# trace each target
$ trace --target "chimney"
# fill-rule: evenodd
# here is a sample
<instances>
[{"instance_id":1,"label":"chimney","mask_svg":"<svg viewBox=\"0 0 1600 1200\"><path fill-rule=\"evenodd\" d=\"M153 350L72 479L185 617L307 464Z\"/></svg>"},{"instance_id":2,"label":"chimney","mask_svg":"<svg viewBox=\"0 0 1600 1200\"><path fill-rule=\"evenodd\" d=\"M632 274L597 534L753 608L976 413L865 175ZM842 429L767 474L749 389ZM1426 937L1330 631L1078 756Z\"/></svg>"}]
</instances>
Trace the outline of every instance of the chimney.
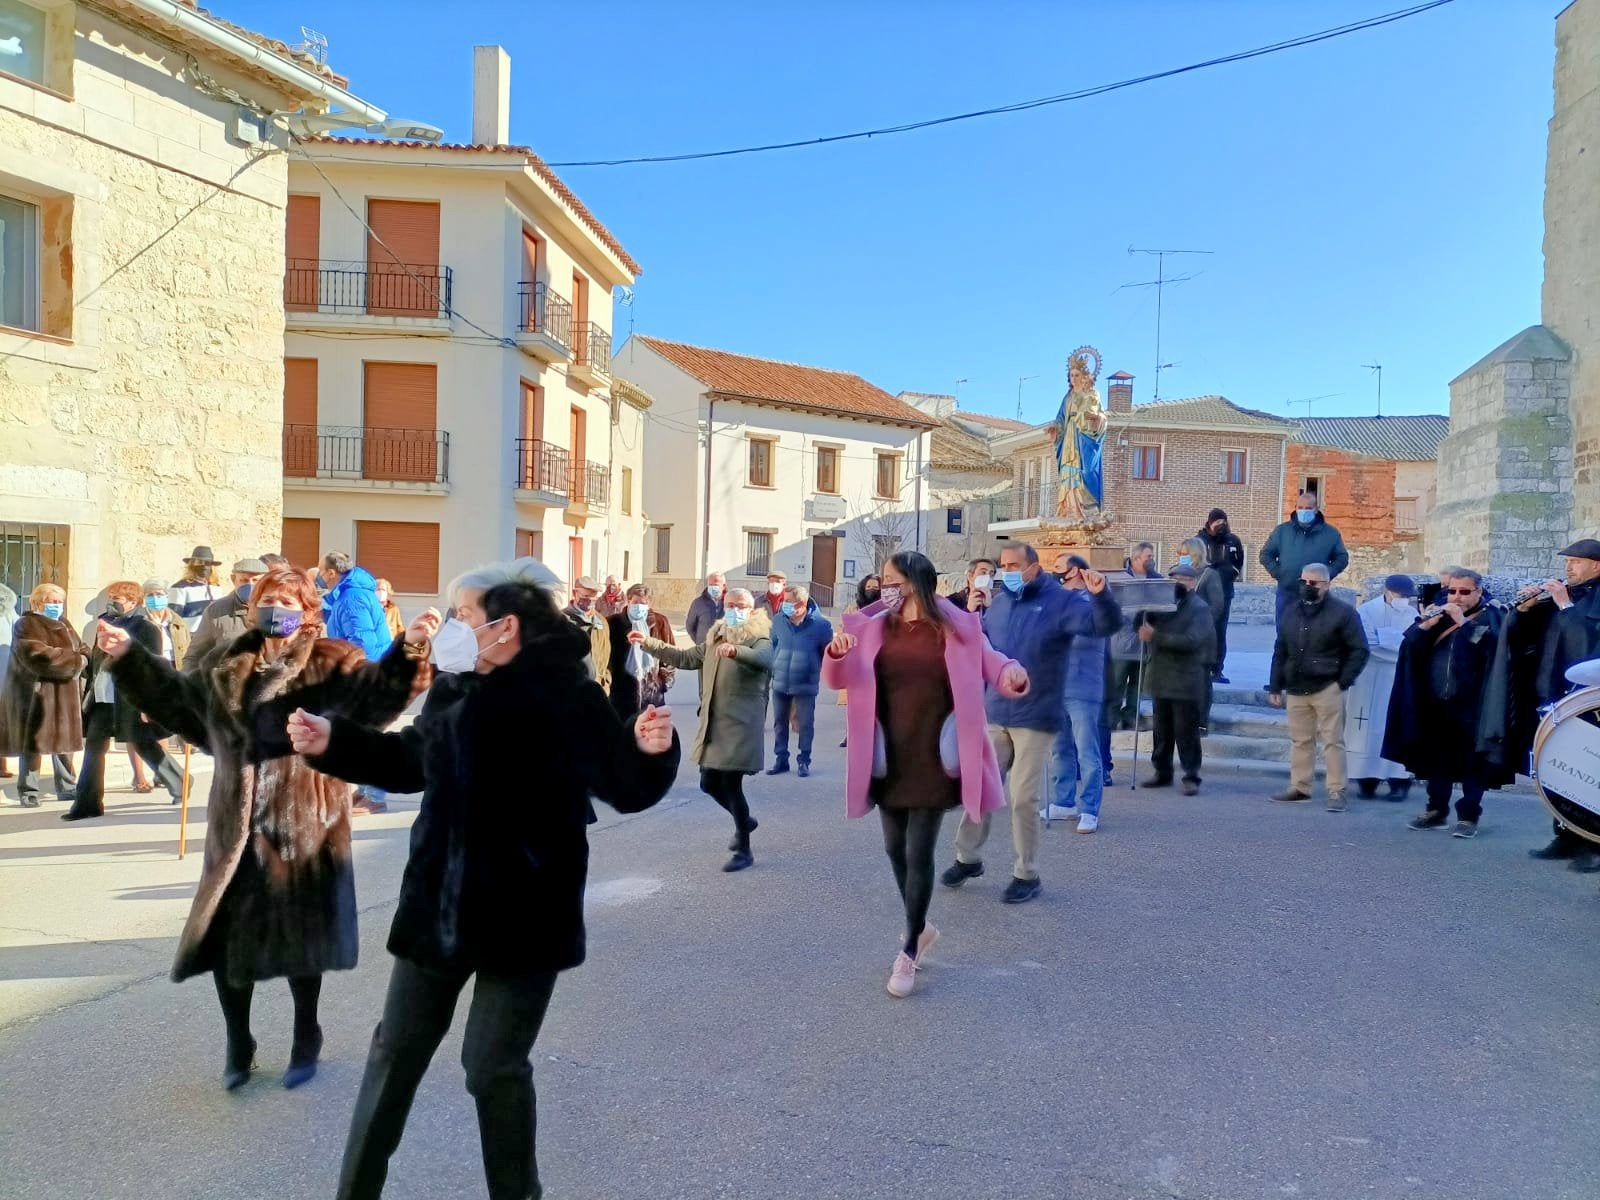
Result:
<instances>
[{"instance_id":1,"label":"chimney","mask_svg":"<svg viewBox=\"0 0 1600 1200\"><path fill-rule=\"evenodd\" d=\"M503 145L509 143L510 58L504 48L497 45L478 45L474 49L472 142L481 145Z\"/></svg>"},{"instance_id":2,"label":"chimney","mask_svg":"<svg viewBox=\"0 0 1600 1200\"><path fill-rule=\"evenodd\" d=\"M1131 413L1133 405L1132 392L1132 381L1134 376L1125 371L1119 371L1109 377L1107 409L1110 413L1127 414Z\"/></svg>"}]
</instances>

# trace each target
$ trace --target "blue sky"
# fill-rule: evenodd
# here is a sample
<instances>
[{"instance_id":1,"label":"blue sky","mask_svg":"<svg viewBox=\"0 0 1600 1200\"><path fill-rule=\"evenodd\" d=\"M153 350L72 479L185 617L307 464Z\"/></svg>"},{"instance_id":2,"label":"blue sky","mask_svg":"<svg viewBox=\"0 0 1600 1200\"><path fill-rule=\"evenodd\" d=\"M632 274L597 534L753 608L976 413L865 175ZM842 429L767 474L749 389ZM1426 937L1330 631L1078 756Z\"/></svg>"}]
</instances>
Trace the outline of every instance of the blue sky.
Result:
<instances>
[{"instance_id":1,"label":"blue sky","mask_svg":"<svg viewBox=\"0 0 1600 1200\"><path fill-rule=\"evenodd\" d=\"M1051 108L837 146L687 164L561 169L564 177L644 266L632 318L638 331L733 350L857 371L887 390L960 391L963 407L1013 415L1021 375L1025 418L1045 420L1063 392L1065 356L1084 341L1104 351L1107 371L1133 371L1138 400L1153 395L1154 294L1120 284L1154 278L1155 260L1126 253L1131 246L1212 249L1213 255L1168 263L1197 277L1165 292L1163 397L1214 393L1271 412L1336 415L1374 412L1374 378L1360 364L1383 363L1384 412L1447 412L1447 380L1539 316L1542 182L1557 0L1459 0L1376 31ZM818 0L794 2L388 3L375 21L371 6L333 0L295 14L264 0L216 0L218 15L292 42L304 18L330 39L330 61L365 99L469 141L472 44L498 41L513 55L511 136L551 161L695 150L829 134L1021 100L1198 61L1400 8L1405 0L993 0Z\"/></svg>"}]
</instances>

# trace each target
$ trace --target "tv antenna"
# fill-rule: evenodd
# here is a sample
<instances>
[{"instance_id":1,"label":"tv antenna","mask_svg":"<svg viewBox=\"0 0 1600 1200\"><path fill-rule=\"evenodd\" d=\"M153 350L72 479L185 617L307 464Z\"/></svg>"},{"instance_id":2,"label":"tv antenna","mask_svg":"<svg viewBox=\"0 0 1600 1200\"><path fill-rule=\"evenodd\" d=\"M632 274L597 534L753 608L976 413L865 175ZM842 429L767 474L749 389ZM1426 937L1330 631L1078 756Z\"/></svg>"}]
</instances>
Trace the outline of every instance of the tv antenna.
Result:
<instances>
[{"instance_id":1,"label":"tv antenna","mask_svg":"<svg viewBox=\"0 0 1600 1200\"><path fill-rule=\"evenodd\" d=\"M1381 364L1375 362L1371 364L1361 364L1361 366L1374 372L1376 376L1377 386L1377 416L1382 417L1382 372L1383 368Z\"/></svg>"},{"instance_id":2,"label":"tv antenna","mask_svg":"<svg viewBox=\"0 0 1600 1200\"><path fill-rule=\"evenodd\" d=\"M1023 385L1026 381L1037 379L1039 376L1037 374L1019 377L1018 382L1017 417L1018 421L1022 419L1022 407Z\"/></svg>"},{"instance_id":3,"label":"tv antenna","mask_svg":"<svg viewBox=\"0 0 1600 1200\"><path fill-rule=\"evenodd\" d=\"M329 43L325 35L309 27L302 25L300 29L303 41L293 49L310 57L319 65L325 65Z\"/></svg>"},{"instance_id":4,"label":"tv antenna","mask_svg":"<svg viewBox=\"0 0 1600 1200\"><path fill-rule=\"evenodd\" d=\"M1196 277L1192 273L1167 278L1164 271L1164 258L1170 255L1210 255L1216 252L1208 250L1154 249L1136 248L1130 245L1128 252L1130 256L1136 254L1152 255L1158 258L1157 280L1126 283L1118 289L1155 287L1157 296L1155 336L1155 369L1153 401L1160 401L1160 371L1174 364L1163 364L1161 354L1162 318L1162 306L1164 287L1189 281Z\"/></svg>"},{"instance_id":5,"label":"tv antenna","mask_svg":"<svg viewBox=\"0 0 1600 1200\"><path fill-rule=\"evenodd\" d=\"M1335 393L1333 394L1325 394L1285 402L1286 407L1291 408L1295 405L1306 404L1306 419L1310 418L1312 404L1323 399L1336 398L1344 393Z\"/></svg>"}]
</instances>

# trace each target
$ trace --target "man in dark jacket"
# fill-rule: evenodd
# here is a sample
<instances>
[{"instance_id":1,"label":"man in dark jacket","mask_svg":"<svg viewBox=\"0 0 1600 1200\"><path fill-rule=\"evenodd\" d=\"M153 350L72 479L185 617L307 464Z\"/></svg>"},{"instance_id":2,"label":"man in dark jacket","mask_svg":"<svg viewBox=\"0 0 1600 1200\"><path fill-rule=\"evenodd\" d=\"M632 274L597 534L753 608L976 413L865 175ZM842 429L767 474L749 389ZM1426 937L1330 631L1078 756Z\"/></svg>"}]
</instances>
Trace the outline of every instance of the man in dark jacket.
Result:
<instances>
[{"instance_id":1,"label":"man in dark jacket","mask_svg":"<svg viewBox=\"0 0 1600 1200\"><path fill-rule=\"evenodd\" d=\"M206 607L185 657L183 670L187 674L197 674L214 666L235 639L247 631L248 600L255 584L268 570L266 563L258 558L235 561L230 578L232 590Z\"/></svg>"},{"instance_id":2,"label":"man in dark jacket","mask_svg":"<svg viewBox=\"0 0 1600 1200\"><path fill-rule=\"evenodd\" d=\"M975 585L981 590L992 590L995 565L991 559L979 558L971 560L967 571L965 585L959 590L948 595L951 602L961 608L967 609L970 595Z\"/></svg>"},{"instance_id":3,"label":"man in dark jacket","mask_svg":"<svg viewBox=\"0 0 1600 1200\"><path fill-rule=\"evenodd\" d=\"M813 742L816 699L819 691L822 657L833 636L832 624L823 617L804 586L789 586L772 627L773 655L771 677L774 738L774 762L767 775L778 775L789 771L789 739L791 720L795 723L798 742L797 767L801 778L809 776Z\"/></svg>"},{"instance_id":4,"label":"man in dark jacket","mask_svg":"<svg viewBox=\"0 0 1600 1200\"><path fill-rule=\"evenodd\" d=\"M1330 596L1330 570L1321 563L1308 563L1301 570L1299 601L1280 618L1273 655L1268 697L1274 706L1287 706L1291 752L1289 789L1272 797L1279 802L1302 802L1310 799L1317 741L1321 740L1326 770L1325 785L1328 811L1342 811L1346 806L1345 713L1344 692L1353 686L1370 656L1365 634L1355 607Z\"/></svg>"},{"instance_id":5,"label":"man in dark jacket","mask_svg":"<svg viewBox=\"0 0 1600 1200\"><path fill-rule=\"evenodd\" d=\"M711 572L706 578L706 586L690 604L686 620L686 629L692 645L703 645L706 637L713 625L724 617L725 576L719 572Z\"/></svg>"},{"instance_id":6,"label":"man in dark jacket","mask_svg":"<svg viewBox=\"0 0 1600 1200\"><path fill-rule=\"evenodd\" d=\"M1000 553L1000 589L987 602L975 589L969 598L969 611L983 611L983 626L993 648L1020 663L1029 673L1029 691L1021 697L1010 700L991 689L986 706L990 735L1007 787L1015 855L1013 877L1004 894L1005 903L1022 903L1037 897L1041 887L1035 866L1040 804L1056 734L1061 724L1063 678L1068 648L1074 635L1109 636L1121 623L1121 613L1100 572L1082 572L1090 603L1078 603L1042 568L1033 546L1009 545ZM989 833L990 815L977 823L963 816L955 840L957 860L941 877L946 886L957 887L984 871L978 854Z\"/></svg>"},{"instance_id":7,"label":"man in dark jacket","mask_svg":"<svg viewBox=\"0 0 1600 1200\"><path fill-rule=\"evenodd\" d=\"M1215 653L1214 625L1207 604L1192 592L1200 573L1194 566L1180 564L1171 570L1177 609L1169 613L1144 613L1137 637L1150 646L1151 654L1145 671L1146 691L1152 698L1154 734L1151 761L1155 773L1144 782L1145 787L1163 787L1172 785L1174 749L1183 771L1181 790L1185 796L1195 795L1199 789L1202 757L1200 734L1211 666Z\"/></svg>"},{"instance_id":8,"label":"man in dark jacket","mask_svg":"<svg viewBox=\"0 0 1600 1200\"><path fill-rule=\"evenodd\" d=\"M1224 671L1227 646L1227 628L1237 581L1241 578L1245 563L1242 542L1230 529L1227 513L1219 508L1213 508L1198 535L1206 542L1208 550L1207 564L1215 571L1222 585L1222 603L1220 608L1213 606L1213 617L1217 642L1214 680L1218 683L1229 683Z\"/></svg>"},{"instance_id":9,"label":"man in dark jacket","mask_svg":"<svg viewBox=\"0 0 1600 1200\"><path fill-rule=\"evenodd\" d=\"M1476 750L1488 679L1496 653L1502 616L1485 602L1482 577L1462 568L1446 585L1444 612L1413 624L1402 641L1382 753L1427 782L1427 808L1409 826L1423 831L1447 825L1453 784L1461 786L1454 837L1475 837L1485 789L1510 780L1486 762Z\"/></svg>"},{"instance_id":10,"label":"man in dark jacket","mask_svg":"<svg viewBox=\"0 0 1600 1200\"><path fill-rule=\"evenodd\" d=\"M1335 579L1348 567L1350 558L1338 529L1327 522L1314 493L1303 492L1299 495L1294 516L1276 527L1263 546L1259 558L1260 563L1277 583L1276 619L1281 624L1285 610L1298 601L1302 568L1311 563L1327 567L1329 580Z\"/></svg>"},{"instance_id":11,"label":"man in dark jacket","mask_svg":"<svg viewBox=\"0 0 1600 1200\"><path fill-rule=\"evenodd\" d=\"M1155 547L1151 542L1143 541L1134 545L1131 553L1124 563L1124 570L1135 577L1157 579L1161 577L1160 571L1155 562Z\"/></svg>"}]
</instances>

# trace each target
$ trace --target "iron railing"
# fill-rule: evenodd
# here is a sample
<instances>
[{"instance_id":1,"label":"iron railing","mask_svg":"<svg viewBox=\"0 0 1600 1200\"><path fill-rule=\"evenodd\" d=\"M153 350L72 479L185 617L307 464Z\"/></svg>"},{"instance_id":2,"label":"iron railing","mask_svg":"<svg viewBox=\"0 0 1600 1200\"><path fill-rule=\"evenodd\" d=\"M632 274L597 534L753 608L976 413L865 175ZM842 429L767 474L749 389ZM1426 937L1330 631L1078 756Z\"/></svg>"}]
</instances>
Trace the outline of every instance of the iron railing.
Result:
<instances>
[{"instance_id":1,"label":"iron railing","mask_svg":"<svg viewBox=\"0 0 1600 1200\"><path fill-rule=\"evenodd\" d=\"M603 464L590 461L575 461L571 466L569 495L572 502L586 504L591 510L602 511L608 507L610 487L610 469Z\"/></svg>"},{"instance_id":2,"label":"iron railing","mask_svg":"<svg viewBox=\"0 0 1600 1200\"><path fill-rule=\"evenodd\" d=\"M1394 526L1396 534L1414 534L1419 531L1418 510L1418 501L1414 498L1402 498L1395 501L1394 512Z\"/></svg>"},{"instance_id":3,"label":"iron railing","mask_svg":"<svg viewBox=\"0 0 1600 1200\"><path fill-rule=\"evenodd\" d=\"M284 287L284 300L286 311L446 318L451 315L452 273L450 267L433 264L403 264L388 262L340 261L290 258L287 262Z\"/></svg>"},{"instance_id":4,"label":"iron railing","mask_svg":"<svg viewBox=\"0 0 1600 1200\"><path fill-rule=\"evenodd\" d=\"M567 448L551 444L543 440L523 438L516 441L517 458L517 489L551 493L565 496L569 493L570 455Z\"/></svg>"},{"instance_id":5,"label":"iron railing","mask_svg":"<svg viewBox=\"0 0 1600 1200\"><path fill-rule=\"evenodd\" d=\"M575 323L573 346L576 364L590 367L596 371L610 374L610 333L594 321Z\"/></svg>"},{"instance_id":6,"label":"iron railing","mask_svg":"<svg viewBox=\"0 0 1600 1200\"><path fill-rule=\"evenodd\" d=\"M448 483L449 433L443 430L321 426L286 424L283 436L284 476L294 478L342 478L437 483Z\"/></svg>"},{"instance_id":7,"label":"iron railing","mask_svg":"<svg viewBox=\"0 0 1600 1200\"><path fill-rule=\"evenodd\" d=\"M545 282L523 281L518 284L519 314L518 331L543 333L570 350L573 345L571 303L553 290Z\"/></svg>"},{"instance_id":8,"label":"iron railing","mask_svg":"<svg viewBox=\"0 0 1600 1200\"><path fill-rule=\"evenodd\" d=\"M1054 504L1055 498L1053 490L1037 485L1003 491L972 503L986 506L988 524L993 525L999 523L1029 519L1036 520L1054 515Z\"/></svg>"}]
</instances>

